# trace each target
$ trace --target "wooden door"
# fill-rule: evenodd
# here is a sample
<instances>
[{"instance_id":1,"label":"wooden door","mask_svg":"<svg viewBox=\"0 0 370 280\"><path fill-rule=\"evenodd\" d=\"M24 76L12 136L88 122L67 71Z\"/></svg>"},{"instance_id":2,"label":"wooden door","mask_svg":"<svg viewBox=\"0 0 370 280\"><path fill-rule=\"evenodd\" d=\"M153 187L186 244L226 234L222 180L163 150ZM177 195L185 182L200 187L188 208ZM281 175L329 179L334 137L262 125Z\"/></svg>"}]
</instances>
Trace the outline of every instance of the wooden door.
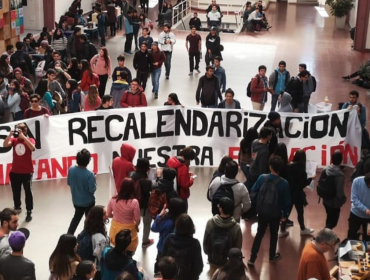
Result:
<instances>
[{"instance_id":1,"label":"wooden door","mask_svg":"<svg viewBox=\"0 0 370 280\"><path fill-rule=\"evenodd\" d=\"M54 29L55 21L59 21L59 19L56 20L55 17L55 0L43 0L44 21L44 26L49 28ZM57 0L60 1L62 0Z\"/></svg>"}]
</instances>

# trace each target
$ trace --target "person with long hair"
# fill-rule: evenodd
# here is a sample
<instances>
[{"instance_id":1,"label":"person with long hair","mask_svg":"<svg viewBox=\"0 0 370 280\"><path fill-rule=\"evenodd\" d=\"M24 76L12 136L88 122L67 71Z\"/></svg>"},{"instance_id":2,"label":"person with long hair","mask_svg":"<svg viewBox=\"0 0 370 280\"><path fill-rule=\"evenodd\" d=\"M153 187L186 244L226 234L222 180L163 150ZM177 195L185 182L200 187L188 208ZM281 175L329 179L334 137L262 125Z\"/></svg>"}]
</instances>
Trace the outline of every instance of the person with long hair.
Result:
<instances>
[{"instance_id":1,"label":"person with long hair","mask_svg":"<svg viewBox=\"0 0 370 280\"><path fill-rule=\"evenodd\" d=\"M249 171L252 154L252 144L254 140L258 139L258 133L256 127L252 127L247 130L246 134L240 143L240 147L238 157L238 161L240 168L245 176L246 180L244 184L248 181L249 177Z\"/></svg>"},{"instance_id":2,"label":"person with long hair","mask_svg":"<svg viewBox=\"0 0 370 280\"><path fill-rule=\"evenodd\" d=\"M166 238L169 234L174 232L176 219L182 214L186 212L186 205L182 199L178 198L173 198L169 201L168 208L165 204L162 210L156 218L152 225L151 230L159 233L159 240L157 246L157 256L156 261L154 267L154 273L157 274L159 273L158 262L163 256L163 249L164 243Z\"/></svg>"},{"instance_id":3,"label":"person with long hair","mask_svg":"<svg viewBox=\"0 0 370 280\"><path fill-rule=\"evenodd\" d=\"M37 89L36 87L35 93L39 95L41 99L40 101L40 105L48 109L50 113L53 113L53 110L55 106L53 102L51 94L48 87L48 80L46 79L41 79L38 84Z\"/></svg>"},{"instance_id":4,"label":"person with long hair","mask_svg":"<svg viewBox=\"0 0 370 280\"><path fill-rule=\"evenodd\" d=\"M129 178L125 178L122 182L121 187L118 194L110 199L107 208L107 213L109 218L112 218L111 226L109 234L112 244L115 245L115 237L117 233L124 229L129 229L131 233L131 242L127 249L127 253L133 255L135 252L138 245L138 229L140 221L140 206L135 193L135 184L133 179Z\"/></svg>"},{"instance_id":5,"label":"person with long hair","mask_svg":"<svg viewBox=\"0 0 370 280\"><path fill-rule=\"evenodd\" d=\"M80 104L81 98L81 93L79 87L78 89L78 84L76 80L72 79L69 79L66 84L67 95L68 113L73 113L80 112L81 110Z\"/></svg>"},{"instance_id":6,"label":"person with long hair","mask_svg":"<svg viewBox=\"0 0 370 280\"><path fill-rule=\"evenodd\" d=\"M146 28L148 29L148 35L150 35L151 30L153 26L153 25L152 21L148 18L147 17L145 13L140 13L139 15L139 19L140 27L141 29ZM148 1L146 0L140 0L143 1ZM149 45L148 48L150 49Z\"/></svg>"},{"instance_id":7,"label":"person with long hair","mask_svg":"<svg viewBox=\"0 0 370 280\"><path fill-rule=\"evenodd\" d=\"M287 147L285 143L281 142L279 143L278 143L274 150L273 154L270 157L270 158L274 156L279 156L282 160L284 164L284 166L281 170L279 174L280 176L281 177L287 180L288 178L288 172L287 168L288 160L288 156Z\"/></svg>"},{"instance_id":8,"label":"person with long hair","mask_svg":"<svg viewBox=\"0 0 370 280\"><path fill-rule=\"evenodd\" d=\"M80 84L80 87L84 94L86 95L91 85L96 85L98 88L100 84L98 75L94 73L93 72L90 65L89 61L83 59L80 61L81 65L81 70L82 76Z\"/></svg>"},{"instance_id":9,"label":"person with long hair","mask_svg":"<svg viewBox=\"0 0 370 280\"><path fill-rule=\"evenodd\" d=\"M50 271L57 279L64 280L68 280L75 274L77 266L81 260L81 259L76 253L78 245L77 240L75 236L71 234L64 234L60 236L60 237L56 247L51 255L49 259L49 267Z\"/></svg>"},{"instance_id":10,"label":"person with long hair","mask_svg":"<svg viewBox=\"0 0 370 280\"><path fill-rule=\"evenodd\" d=\"M61 59L64 60L66 53L67 43L67 39L64 34L64 33L61 28L56 28L54 31L52 38L51 46L54 50L58 51L61 55Z\"/></svg>"},{"instance_id":11,"label":"person with long hair","mask_svg":"<svg viewBox=\"0 0 370 280\"><path fill-rule=\"evenodd\" d=\"M76 272L71 280L86 280L95 279L95 277L97 270L93 262L92 261L84 260L77 265Z\"/></svg>"},{"instance_id":12,"label":"person with long hair","mask_svg":"<svg viewBox=\"0 0 370 280\"><path fill-rule=\"evenodd\" d=\"M33 49L37 50L36 49L38 46L36 40L35 40L33 35L32 33L28 33L25 38L29 39L30 41L30 45Z\"/></svg>"},{"instance_id":13,"label":"person with long hair","mask_svg":"<svg viewBox=\"0 0 370 280\"><path fill-rule=\"evenodd\" d=\"M71 58L70 62L67 68L68 73L71 77L71 79L73 79L77 81L80 81L81 79L81 71L79 67L79 64L77 58L73 57L74 58Z\"/></svg>"},{"instance_id":14,"label":"person with long hair","mask_svg":"<svg viewBox=\"0 0 370 280\"><path fill-rule=\"evenodd\" d=\"M7 103L7 104L9 108L14 121L22 120L23 118L23 112L20 107L21 97L21 91L19 82L16 80L12 80L9 84L8 90Z\"/></svg>"},{"instance_id":15,"label":"person with long hair","mask_svg":"<svg viewBox=\"0 0 370 280\"><path fill-rule=\"evenodd\" d=\"M59 83L63 88L64 92L66 89L66 85L67 81L71 79L71 77L67 71L66 67L65 69L64 67L64 63L61 61L59 60L54 62L54 68L52 68L56 71L56 75L55 80L59 82Z\"/></svg>"},{"instance_id":16,"label":"person with long hair","mask_svg":"<svg viewBox=\"0 0 370 280\"><path fill-rule=\"evenodd\" d=\"M98 89L96 85L91 85L85 99L84 106L84 111L92 111L99 107L100 106L102 102L98 92Z\"/></svg>"},{"instance_id":17,"label":"person with long hair","mask_svg":"<svg viewBox=\"0 0 370 280\"><path fill-rule=\"evenodd\" d=\"M103 47L99 50L99 54L93 57L90 61L91 68L93 72L97 74L99 77L100 84L99 87L99 94L101 98L105 95L105 90L108 78L110 79L112 74L112 65L111 60L109 56L107 48Z\"/></svg>"},{"instance_id":18,"label":"person with long hair","mask_svg":"<svg viewBox=\"0 0 370 280\"><path fill-rule=\"evenodd\" d=\"M96 205L90 209L86 218L83 231L77 236L77 240L79 244L77 251L81 258L86 260L95 261L96 267L97 272L96 273L98 279L100 279L100 263L103 251L110 243L105 224L106 224L107 220L107 213L105 207L100 205ZM92 255L88 256L83 254L79 252L86 252L85 243L79 241L85 239L83 238L87 238L92 241Z\"/></svg>"},{"instance_id":19,"label":"person with long hair","mask_svg":"<svg viewBox=\"0 0 370 280\"><path fill-rule=\"evenodd\" d=\"M166 105L174 106L177 105L183 105L180 102L176 93L169 93L167 101L163 104Z\"/></svg>"},{"instance_id":20,"label":"person with long hair","mask_svg":"<svg viewBox=\"0 0 370 280\"><path fill-rule=\"evenodd\" d=\"M10 64L10 56L6 54L2 54L0 58L0 72L2 72L6 78L10 80L12 77L13 73L13 69L11 65Z\"/></svg>"},{"instance_id":21,"label":"person with long hair","mask_svg":"<svg viewBox=\"0 0 370 280\"><path fill-rule=\"evenodd\" d=\"M305 226L304 219L304 207L308 205L304 188L306 188L317 175L312 176L311 178L307 178L306 167L306 151L300 149L295 152L292 162L288 165L288 182L290 187L292 204L289 213L290 213L294 204L298 215L297 219L300 226L300 230L301 235L312 235L314 230ZM279 237L283 237L289 234L285 229L284 224L283 224L279 233Z\"/></svg>"},{"instance_id":22,"label":"person with long hair","mask_svg":"<svg viewBox=\"0 0 370 280\"><path fill-rule=\"evenodd\" d=\"M233 159L229 156L224 156L221 160L219 165L217 169L214 172L212 176L212 178L210 182L212 182L216 177L220 177L225 174L225 167L227 163L233 161Z\"/></svg>"},{"instance_id":23,"label":"person with long hair","mask_svg":"<svg viewBox=\"0 0 370 280\"><path fill-rule=\"evenodd\" d=\"M246 274L247 268L243 261L244 256L242 255L242 251L238 248L231 248L228 253L228 259L227 263L220 268L215 271L213 275L211 280L249 280L248 276Z\"/></svg>"}]
</instances>

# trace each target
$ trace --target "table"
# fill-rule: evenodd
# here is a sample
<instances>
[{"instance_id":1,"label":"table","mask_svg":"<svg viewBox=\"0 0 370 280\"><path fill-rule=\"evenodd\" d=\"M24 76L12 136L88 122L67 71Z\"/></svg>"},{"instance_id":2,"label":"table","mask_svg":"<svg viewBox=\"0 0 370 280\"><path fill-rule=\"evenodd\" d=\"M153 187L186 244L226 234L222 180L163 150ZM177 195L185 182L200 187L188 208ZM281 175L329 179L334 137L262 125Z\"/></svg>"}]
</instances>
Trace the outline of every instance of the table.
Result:
<instances>
[{"instance_id":1,"label":"table","mask_svg":"<svg viewBox=\"0 0 370 280\"><path fill-rule=\"evenodd\" d=\"M93 28L85 28L83 29L84 33L88 34L89 38L92 41L95 37L98 43L98 28L96 27Z\"/></svg>"},{"instance_id":2,"label":"table","mask_svg":"<svg viewBox=\"0 0 370 280\"><path fill-rule=\"evenodd\" d=\"M330 103L320 102L316 104L317 109L317 113L319 113L330 112L332 109L332 103Z\"/></svg>"}]
</instances>

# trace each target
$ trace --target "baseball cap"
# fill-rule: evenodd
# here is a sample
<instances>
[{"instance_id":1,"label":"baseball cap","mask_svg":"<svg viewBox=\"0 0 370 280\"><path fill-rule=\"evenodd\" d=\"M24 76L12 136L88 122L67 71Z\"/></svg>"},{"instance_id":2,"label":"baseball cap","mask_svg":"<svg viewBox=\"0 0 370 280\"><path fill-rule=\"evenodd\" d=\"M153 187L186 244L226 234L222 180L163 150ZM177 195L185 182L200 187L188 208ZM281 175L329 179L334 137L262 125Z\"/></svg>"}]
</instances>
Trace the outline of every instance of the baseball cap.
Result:
<instances>
[{"instance_id":1,"label":"baseball cap","mask_svg":"<svg viewBox=\"0 0 370 280\"><path fill-rule=\"evenodd\" d=\"M238 248L231 248L228 253L228 258L231 259L243 259L244 257L241 250Z\"/></svg>"},{"instance_id":2,"label":"baseball cap","mask_svg":"<svg viewBox=\"0 0 370 280\"><path fill-rule=\"evenodd\" d=\"M28 238L30 234L29 230L25 228L21 228L11 233L8 239L9 246L14 250L21 250L25 245L26 241Z\"/></svg>"},{"instance_id":3,"label":"baseball cap","mask_svg":"<svg viewBox=\"0 0 370 280\"><path fill-rule=\"evenodd\" d=\"M216 29L215 25L214 27L213 25L210 29L212 32L212 30L215 31Z\"/></svg>"}]
</instances>

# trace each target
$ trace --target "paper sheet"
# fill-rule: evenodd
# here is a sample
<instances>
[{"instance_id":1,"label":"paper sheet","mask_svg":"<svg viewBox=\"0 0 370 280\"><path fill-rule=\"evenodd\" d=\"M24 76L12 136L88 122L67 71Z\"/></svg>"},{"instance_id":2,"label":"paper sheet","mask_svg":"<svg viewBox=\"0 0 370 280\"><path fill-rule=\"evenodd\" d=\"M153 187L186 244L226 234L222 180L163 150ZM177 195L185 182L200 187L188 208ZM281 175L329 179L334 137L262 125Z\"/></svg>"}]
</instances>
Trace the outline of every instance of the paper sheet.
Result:
<instances>
[{"instance_id":1,"label":"paper sheet","mask_svg":"<svg viewBox=\"0 0 370 280\"><path fill-rule=\"evenodd\" d=\"M316 173L317 167L318 165L316 161L308 160L310 161L306 161L306 168L307 178L309 178L315 175ZM314 180L312 180L310 184L310 185L306 186L312 191L314 191Z\"/></svg>"},{"instance_id":2,"label":"paper sheet","mask_svg":"<svg viewBox=\"0 0 370 280\"><path fill-rule=\"evenodd\" d=\"M344 247L340 247L338 251L339 251L339 259L343 257L346 253L352 250L351 242L349 241L347 241L346 245Z\"/></svg>"}]
</instances>

